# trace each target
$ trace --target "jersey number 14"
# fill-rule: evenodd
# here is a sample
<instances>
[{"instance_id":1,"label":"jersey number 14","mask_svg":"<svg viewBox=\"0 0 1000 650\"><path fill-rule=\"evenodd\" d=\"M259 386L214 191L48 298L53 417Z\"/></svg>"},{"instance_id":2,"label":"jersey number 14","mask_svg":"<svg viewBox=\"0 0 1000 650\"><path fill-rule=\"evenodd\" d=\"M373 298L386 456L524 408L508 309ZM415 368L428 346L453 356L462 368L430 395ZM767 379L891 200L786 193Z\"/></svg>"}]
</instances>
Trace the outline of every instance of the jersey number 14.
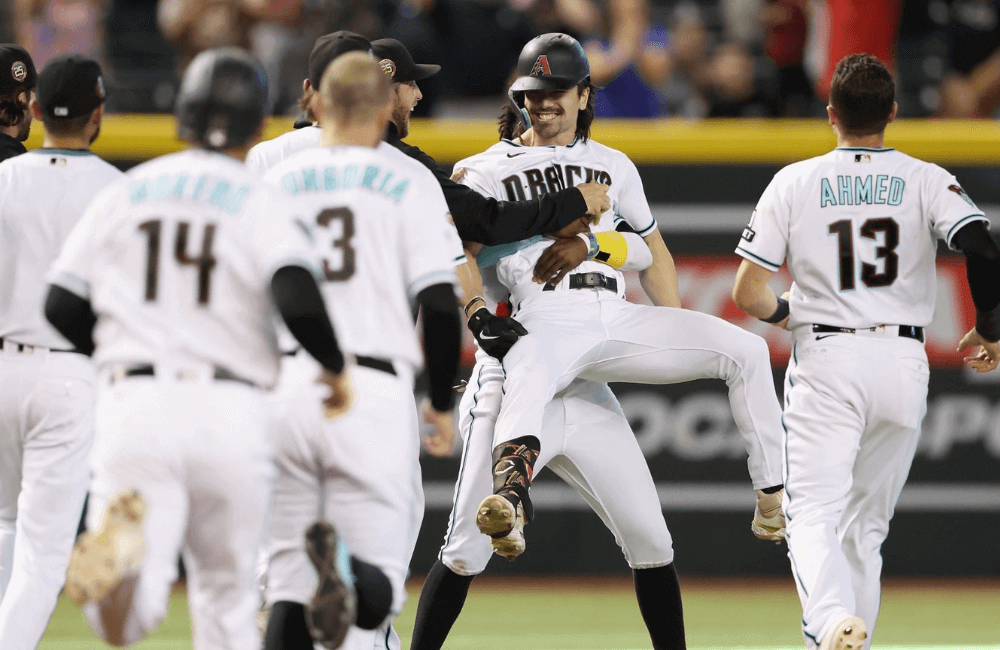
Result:
<instances>
[{"instance_id":1,"label":"jersey number 14","mask_svg":"<svg viewBox=\"0 0 1000 650\"><path fill-rule=\"evenodd\" d=\"M216 225L211 223L205 224L202 235L201 253L195 258L187 254L190 226L189 222L179 221L177 226L174 244L174 258L180 265L195 265L198 269L198 305L206 305L209 301L211 272L217 262L212 254ZM158 289L158 273L162 224L162 220L154 219L139 224L138 228L147 234L147 264L145 282L145 301L156 301Z\"/></svg>"}]
</instances>

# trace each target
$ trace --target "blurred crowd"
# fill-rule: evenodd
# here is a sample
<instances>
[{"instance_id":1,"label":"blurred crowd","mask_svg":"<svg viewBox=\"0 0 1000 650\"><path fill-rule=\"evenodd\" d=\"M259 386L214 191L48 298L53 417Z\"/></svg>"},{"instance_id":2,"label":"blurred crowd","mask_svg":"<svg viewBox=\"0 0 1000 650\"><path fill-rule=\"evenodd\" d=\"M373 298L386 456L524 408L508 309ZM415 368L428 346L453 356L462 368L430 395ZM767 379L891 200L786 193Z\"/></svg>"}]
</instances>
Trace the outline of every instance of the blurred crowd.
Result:
<instances>
[{"instance_id":1,"label":"blurred crowd","mask_svg":"<svg viewBox=\"0 0 1000 650\"><path fill-rule=\"evenodd\" d=\"M76 51L101 58L110 74L112 93L107 105L113 111L158 112L170 110L180 71L199 50L220 45L238 45L252 50L264 63L272 80L272 112L293 114L314 38L342 28L373 38L392 36L404 42L418 62L440 63L443 72L421 87L424 96L415 114L440 115L445 106L489 106L488 100L502 97L522 46L536 34L552 31L568 32L584 43L598 87L597 113L606 117L804 117L825 115L825 95L834 63L847 54L864 50L883 59L897 74L901 117L995 117L1000 105L1000 0L0 0L0 40L20 43L31 52L38 67L58 52Z\"/></svg>"}]
</instances>

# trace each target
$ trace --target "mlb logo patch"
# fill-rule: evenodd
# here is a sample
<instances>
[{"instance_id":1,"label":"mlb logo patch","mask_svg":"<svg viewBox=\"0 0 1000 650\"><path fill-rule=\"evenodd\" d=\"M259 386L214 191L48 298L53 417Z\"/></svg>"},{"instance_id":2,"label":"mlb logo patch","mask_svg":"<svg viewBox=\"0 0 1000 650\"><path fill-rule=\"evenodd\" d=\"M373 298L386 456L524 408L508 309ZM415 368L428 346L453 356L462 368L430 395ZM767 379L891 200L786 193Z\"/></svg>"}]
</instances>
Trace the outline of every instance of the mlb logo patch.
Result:
<instances>
[{"instance_id":1,"label":"mlb logo patch","mask_svg":"<svg viewBox=\"0 0 1000 650\"><path fill-rule=\"evenodd\" d=\"M855 163L870 163L873 157L869 154L855 154Z\"/></svg>"},{"instance_id":2,"label":"mlb logo patch","mask_svg":"<svg viewBox=\"0 0 1000 650\"><path fill-rule=\"evenodd\" d=\"M551 75L549 64L547 59L547 55L539 55L535 62L529 76L538 76Z\"/></svg>"}]
</instances>

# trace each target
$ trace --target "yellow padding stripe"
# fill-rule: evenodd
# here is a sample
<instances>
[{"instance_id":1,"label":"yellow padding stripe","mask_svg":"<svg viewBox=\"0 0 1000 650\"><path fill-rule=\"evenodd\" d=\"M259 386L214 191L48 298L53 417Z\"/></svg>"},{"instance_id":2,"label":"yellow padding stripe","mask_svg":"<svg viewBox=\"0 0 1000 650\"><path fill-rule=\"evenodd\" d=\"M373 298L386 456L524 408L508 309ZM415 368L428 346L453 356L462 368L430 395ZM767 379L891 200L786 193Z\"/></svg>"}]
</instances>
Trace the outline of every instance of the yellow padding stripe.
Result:
<instances>
[{"instance_id":1,"label":"yellow padding stripe","mask_svg":"<svg viewBox=\"0 0 1000 650\"><path fill-rule=\"evenodd\" d=\"M623 235L616 231L605 231L594 233L600 250L596 257L596 259L614 268L620 268L625 264L628 254L628 247L627 242Z\"/></svg>"}]
</instances>

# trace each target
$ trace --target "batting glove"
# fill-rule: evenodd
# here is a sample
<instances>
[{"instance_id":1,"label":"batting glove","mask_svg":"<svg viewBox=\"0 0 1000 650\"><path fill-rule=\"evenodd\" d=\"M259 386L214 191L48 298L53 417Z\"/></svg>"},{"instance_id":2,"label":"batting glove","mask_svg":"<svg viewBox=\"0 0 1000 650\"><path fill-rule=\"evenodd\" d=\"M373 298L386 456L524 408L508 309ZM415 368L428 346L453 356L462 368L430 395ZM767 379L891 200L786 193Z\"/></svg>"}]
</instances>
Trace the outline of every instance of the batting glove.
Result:
<instances>
[{"instance_id":1,"label":"batting glove","mask_svg":"<svg viewBox=\"0 0 1000 650\"><path fill-rule=\"evenodd\" d=\"M489 355L501 361L520 336L527 335L527 331L518 321L510 317L502 317L494 315L485 307L481 307L469 318L468 326L480 347Z\"/></svg>"}]
</instances>

